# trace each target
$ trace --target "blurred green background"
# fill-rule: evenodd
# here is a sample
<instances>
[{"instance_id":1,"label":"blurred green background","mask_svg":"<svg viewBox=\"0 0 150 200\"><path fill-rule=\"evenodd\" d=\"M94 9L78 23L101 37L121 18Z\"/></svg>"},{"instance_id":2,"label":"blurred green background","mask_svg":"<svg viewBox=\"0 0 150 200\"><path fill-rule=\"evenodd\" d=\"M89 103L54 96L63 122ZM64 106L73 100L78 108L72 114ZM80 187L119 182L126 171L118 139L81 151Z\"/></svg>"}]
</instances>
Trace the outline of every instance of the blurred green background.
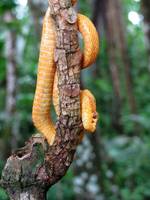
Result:
<instances>
[{"instance_id":1,"label":"blurred green background","mask_svg":"<svg viewBox=\"0 0 150 200\"><path fill-rule=\"evenodd\" d=\"M90 89L95 95L97 102L97 109L100 115L96 133L93 135L86 134L82 143L78 148L74 162L67 174L61 181L49 190L47 200L137 200L150 200L150 0L80 0L75 8L92 19L100 35L101 40L99 57L96 62L91 68L87 69L82 72L82 87ZM29 137L36 132L31 119L32 104L35 90L37 66L41 33L42 21L47 6L47 1L33 0L1 0L0 3L0 174L6 161L12 150L22 146ZM6 200L8 198L4 190L0 187L0 200Z\"/></svg>"}]
</instances>

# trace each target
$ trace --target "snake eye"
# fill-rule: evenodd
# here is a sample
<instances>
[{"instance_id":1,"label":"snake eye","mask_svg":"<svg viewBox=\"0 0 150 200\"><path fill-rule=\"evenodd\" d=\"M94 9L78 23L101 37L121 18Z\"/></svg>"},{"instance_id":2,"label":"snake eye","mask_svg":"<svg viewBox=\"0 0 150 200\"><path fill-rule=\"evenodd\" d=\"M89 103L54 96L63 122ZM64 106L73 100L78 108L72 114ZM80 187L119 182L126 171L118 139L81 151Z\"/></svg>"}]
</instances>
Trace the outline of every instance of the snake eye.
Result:
<instances>
[{"instance_id":1,"label":"snake eye","mask_svg":"<svg viewBox=\"0 0 150 200\"><path fill-rule=\"evenodd\" d=\"M97 112L94 112L93 117L95 119L97 119L98 115Z\"/></svg>"}]
</instances>

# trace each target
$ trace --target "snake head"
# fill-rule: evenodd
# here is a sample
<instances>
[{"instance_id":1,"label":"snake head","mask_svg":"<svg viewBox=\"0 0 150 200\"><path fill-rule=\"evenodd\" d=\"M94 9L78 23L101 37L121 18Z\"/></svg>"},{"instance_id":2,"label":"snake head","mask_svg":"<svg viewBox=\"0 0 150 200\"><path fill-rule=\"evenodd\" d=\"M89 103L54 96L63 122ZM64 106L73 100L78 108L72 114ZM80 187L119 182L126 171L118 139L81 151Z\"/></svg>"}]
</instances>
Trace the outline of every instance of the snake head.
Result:
<instances>
[{"instance_id":1,"label":"snake head","mask_svg":"<svg viewBox=\"0 0 150 200\"><path fill-rule=\"evenodd\" d=\"M98 114L95 110L93 113L91 124L91 128L90 132L93 132L91 133L95 132L98 119Z\"/></svg>"},{"instance_id":2,"label":"snake head","mask_svg":"<svg viewBox=\"0 0 150 200\"><path fill-rule=\"evenodd\" d=\"M91 133L93 133L97 130L96 129L98 118L98 113L95 111L91 112L91 115L87 117L89 117L89 118L85 124L85 122L83 123L84 125L85 130Z\"/></svg>"},{"instance_id":3,"label":"snake head","mask_svg":"<svg viewBox=\"0 0 150 200\"><path fill-rule=\"evenodd\" d=\"M84 129L89 132L93 133L96 129L96 127L98 119L98 113L96 111L96 101L94 97L90 91L88 90L85 90L81 91L81 106L82 120Z\"/></svg>"}]
</instances>

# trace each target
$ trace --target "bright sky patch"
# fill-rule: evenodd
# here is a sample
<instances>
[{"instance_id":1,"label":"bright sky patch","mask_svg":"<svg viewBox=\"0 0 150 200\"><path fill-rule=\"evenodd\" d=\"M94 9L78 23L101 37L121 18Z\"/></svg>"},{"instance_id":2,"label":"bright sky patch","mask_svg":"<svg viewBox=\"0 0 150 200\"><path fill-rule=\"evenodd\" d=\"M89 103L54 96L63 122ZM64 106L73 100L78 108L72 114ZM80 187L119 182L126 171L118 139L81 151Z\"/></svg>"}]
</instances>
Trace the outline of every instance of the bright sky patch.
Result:
<instances>
[{"instance_id":1,"label":"bright sky patch","mask_svg":"<svg viewBox=\"0 0 150 200\"><path fill-rule=\"evenodd\" d=\"M141 21L141 17L138 13L134 11L130 11L128 15L128 18L131 23L132 21L132 24L136 25L140 25L139 24Z\"/></svg>"}]
</instances>

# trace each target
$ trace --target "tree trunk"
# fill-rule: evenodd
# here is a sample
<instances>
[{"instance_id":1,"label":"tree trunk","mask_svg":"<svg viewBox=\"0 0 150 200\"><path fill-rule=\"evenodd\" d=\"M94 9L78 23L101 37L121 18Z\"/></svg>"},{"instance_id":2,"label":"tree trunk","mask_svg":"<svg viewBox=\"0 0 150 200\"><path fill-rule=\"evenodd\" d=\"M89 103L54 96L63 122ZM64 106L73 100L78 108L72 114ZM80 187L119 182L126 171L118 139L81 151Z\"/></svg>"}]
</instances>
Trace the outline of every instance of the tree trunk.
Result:
<instances>
[{"instance_id":1,"label":"tree trunk","mask_svg":"<svg viewBox=\"0 0 150 200\"><path fill-rule=\"evenodd\" d=\"M150 47L150 1L148 0L142 0L141 3L142 10L144 18L146 35L147 35L149 49Z\"/></svg>"},{"instance_id":2,"label":"tree trunk","mask_svg":"<svg viewBox=\"0 0 150 200\"><path fill-rule=\"evenodd\" d=\"M148 51L149 61L149 72L150 70L150 1L148 0L142 0L141 3L142 10L144 18L144 29L146 37L146 42Z\"/></svg>"},{"instance_id":3,"label":"tree trunk","mask_svg":"<svg viewBox=\"0 0 150 200\"><path fill-rule=\"evenodd\" d=\"M47 143L43 137L38 135L31 138L24 148L18 150L8 159L2 174L1 184L7 191L11 199L15 200L22 199L29 199L33 193L30 192L34 189L35 199L44 199L44 198L49 187L50 187L60 180L66 173L73 160L76 149L80 139L80 135L83 130L82 123L80 117L80 71L82 56L79 47L76 21L77 19L77 15L71 6L70 0L49 0L50 10L51 8L51 14L54 19L56 27L56 41L55 60L59 77L58 86L59 86L60 102L60 115L56 125L56 134L54 143L49 147Z\"/></svg>"},{"instance_id":4,"label":"tree trunk","mask_svg":"<svg viewBox=\"0 0 150 200\"><path fill-rule=\"evenodd\" d=\"M17 147L17 144L18 132L16 128L16 119L15 121L16 115L16 90L17 75L17 71L16 52L16 32L15 30L11 30L7 32L6 37L6 49L7 67L7 71L6 78L7 82L6 89L6 128L5 132L6 138L6 146L7 150L6 151L8 156L8 149L10 150ZM10 11L5 14L5 18L9 20L9 22L12 22L17 19L16 18L12 11ZM9 149L8 147L9 145ZM11 149L10 147L11 145Z\"/></svg>"},{"instance_id":5,"label":"tree trunk","mask_svg":"<svg viewBox=\"0 0 150 200\"><path fill-rule=\"evenodd\" d=\"M14 190L11 190L13 189L7 191L9 194L10 199L13 200L46 200L46 191L41 188L33 186L33 188L31 185L31 187L19 190L18 188L14 188ZM14 191L15 189L15 193Z\"/></svg>"},{"instance_id":6,"label":"tree trunk","mask_svg":"<svg viewBox=\"0 0 150 200\"><path fill-rule=\"evenodd\" d=\"M115 0L113 5L114 7L115 12L114 13L116 21L116 26L115 24L116 29L116 33L118 36L118 40L117 44L118 48L118 54L120 51L121 61L124 67L125 77L126 88L129 105L130 109L132 114L136 114L137 113L137 109L136 102L133 89L133 83L131 71L132 65L131 59L130 59L128 51L126 37L125 33L126 31L124 26L122 14L123 12L121 6L120 0Z\"/></svg>"},{"instance_id":7,"label":"tree trunk","mask_svg":"<svg viewBox=\"0 0 150 200\"><path fill-rule=\"evenodd\" d=\"M33 20L34 27L35 29L36 36L39 42L41 35L41 31L42 27L41 20L39 20L43 17L44 13L44 3L46 2L38 1L28 0L29 9L30 9Z\"/></svg>"},{"instance_id":8,"label":"tree trunk","mask_svg":"<svg viewBox=\"0 0 150 200\"><path fill-rule=\"evenodd\" d=\"M131 68L132 64L131 60L130 60L127 47L127 43L125 35L125 30L123 22L121 5L119 0L112 1L110 0L101 0L100 8L101 12L100 12L102 17L106 34L106 37L108 45L108 52L110 67L110 69L112 77L115 96L114 105L114 118L113 116L114 125L119 131L120 132L122 128L121 129L121 124L120 120L121 116L122 98L121 92L120 77L119 72L120 74L119 63L120 60L124 67L124 68L126 91L130 109L132 114L136 114L137 113L136 102L133 90L133 84L131 72L130 68Z\"/></svg>"},{"instance_id":9,"label":"tree trunk","mask_svg":"<svg viewBox=\"0 0 150 200\"><path fill-rule=\"evenodd\" d=\"M93 11L92 20L100 36L100 28L103 28L101 27L103 26L100 27L101 23L100 12L99 12L101 1L99 0L95 0L93 4L94 8L93 6ZM100 74L100 67L97 67L99 63L99 61L97 58L94 68L92 75L93 73L93 77L98 77ZM101 47L100 45L100 49L101 51ZM101 46L101 43L100 44Z\"/></svg>"},{"instance_id":10,"label":"tree trunk","mask_svg":"<svg viewBox=\"0 0 150 200\"><path fill-rule=\"evenodd\" d=\"M121 93L120 79L119 72L119 66L117 61L118 57L117 47L116 45L117 41L116 34L116 28L114 22L115 22L114 15L115 9L114 11L113 3L115 3L110 0L101 0L100 9L100 11L106 35L107 45L107 50L109 59L110 71L112 79L113 89L114 87L114 92L115 96L113 102L112 122L114 128L119 132L123 131L122 130L121 121L120 123L121 115L122 100Z\"/></svg>"}]
</instances>

